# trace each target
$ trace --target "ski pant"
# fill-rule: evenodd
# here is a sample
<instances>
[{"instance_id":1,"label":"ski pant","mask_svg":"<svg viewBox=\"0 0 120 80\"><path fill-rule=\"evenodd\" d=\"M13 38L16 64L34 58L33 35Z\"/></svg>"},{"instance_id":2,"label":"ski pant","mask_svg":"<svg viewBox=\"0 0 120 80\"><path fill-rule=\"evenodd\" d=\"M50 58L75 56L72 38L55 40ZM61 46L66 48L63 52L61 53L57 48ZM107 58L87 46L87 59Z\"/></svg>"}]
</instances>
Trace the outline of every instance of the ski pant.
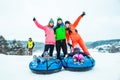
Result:
<instances>
[{"instance_id":1,"label":"ski pant","mask_svg":"<svg viewBox=\"0 0 120 80\"><path fill-rule=\"evenodd\" d=\"M46 44L44 49L44 53L46 50L52 58L53 55L54 45L50 44ZM48 51L49 49L49 53ZM43 55L42 54L42 56L43 56Z\"/></svg>"},{"instance_id":2,"label":"ski pant","mask_svg":"<svg viewBox=\"0 0 120 80\"><path fill-rule=\"evenodd\" d=\"M79 44L79 45L86 54L89 55L90 54L84 42L81 37L80 38L76 39L78 40L72 39L73 40L72 43L73 51L75 46L75 45Z\"/></svg>"},{"instance_id":3,"label":"ski pant","mask_svg":"<svg viewBox=\"0 0 120 80\"><path fill-rule=\"evenodd\" d=\"M57 59L60 59L60 55L61 47L64 54L64 58L67 53L67 50L66 39L62 39L64 40L57 40L56 43L56 47L57 55Z\"/></svg>"},{"instance_id":4,"label":"ski pant","mask_svg":"<svg viewBox=\"0 0 120 80\"><path fill-rule=\"evenodd\" d=\"M28 50L28 54L31 55L32 55L32 52L33 48L29 48Z\"/></svg>"}]
</instances>

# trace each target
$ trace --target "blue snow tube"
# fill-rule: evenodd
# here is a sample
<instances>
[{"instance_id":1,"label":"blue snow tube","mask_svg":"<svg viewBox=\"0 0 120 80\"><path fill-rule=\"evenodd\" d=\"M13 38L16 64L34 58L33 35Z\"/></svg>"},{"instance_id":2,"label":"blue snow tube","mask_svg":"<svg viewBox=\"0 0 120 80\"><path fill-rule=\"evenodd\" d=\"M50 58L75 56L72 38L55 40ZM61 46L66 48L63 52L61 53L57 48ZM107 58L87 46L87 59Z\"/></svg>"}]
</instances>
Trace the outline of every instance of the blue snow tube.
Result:
<instances>
[{"instance_id":1,"label":"blue snow tube","mask_svg":"<svg viewBox=\"0 0 120 80\"><path fill-rule=\"evenodd\" d=\"M84 63L82 64L76 64L78 63L75 64L72 57L70 56L67 57L62 60L62 62L64 69L72 71L84 71L92 69L95 65L95 60L94 59L87 56L84 56Z\"/></svg>"},{"instance_id":2,"label":"blue snow tube","mask_svg":"<svg viewBox=\"0 0 120 80\"><path fill-rule=\"evenodd\" d=\"M37 63L33 61L30 62L29 66L30 70L34 73L41 74L49 74L61 71L62 66L62 62L60 60L56 59L49 59L51 60L46 60L43 62L37 62Z\"/></svg>"}]
</instances>

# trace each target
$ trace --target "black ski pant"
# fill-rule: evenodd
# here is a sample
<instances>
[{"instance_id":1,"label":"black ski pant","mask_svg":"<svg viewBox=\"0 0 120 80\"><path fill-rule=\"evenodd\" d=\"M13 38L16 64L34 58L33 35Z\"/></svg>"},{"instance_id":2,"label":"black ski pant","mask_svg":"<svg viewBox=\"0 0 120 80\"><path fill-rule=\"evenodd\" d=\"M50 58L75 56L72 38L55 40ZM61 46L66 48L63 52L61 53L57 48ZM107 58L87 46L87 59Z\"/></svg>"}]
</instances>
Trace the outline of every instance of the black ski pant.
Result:
<instances>
[{"instance_id":1,"label":"black ski pant","mask_svg":"<svg viewBox=\"0 0 120 80\"><path fill-rule=\"evenodd\" d=\"M60 55L61 47L64 54L64 58L67 53L67 50L66 39L62 39L64 40L57 40L56 43L56 47L57 55L57 59L60 59Z\"/></svg>"},{"instance_id":2,"label":"black ski pant","mask_svg":"<svg viewBox=\"0 0 120 80\"><path fill-rule=\"evenodd\" d=\"M54 45L48 44L46 44L44 50L44 52L47 51L52 58L53 55ZM48 52L48 50L49 50L49 51ZM43 54L44 54L45 53L43 53ZM42 54L42 56L43 56L43 55Z\"/></svg>"}]
</instances>

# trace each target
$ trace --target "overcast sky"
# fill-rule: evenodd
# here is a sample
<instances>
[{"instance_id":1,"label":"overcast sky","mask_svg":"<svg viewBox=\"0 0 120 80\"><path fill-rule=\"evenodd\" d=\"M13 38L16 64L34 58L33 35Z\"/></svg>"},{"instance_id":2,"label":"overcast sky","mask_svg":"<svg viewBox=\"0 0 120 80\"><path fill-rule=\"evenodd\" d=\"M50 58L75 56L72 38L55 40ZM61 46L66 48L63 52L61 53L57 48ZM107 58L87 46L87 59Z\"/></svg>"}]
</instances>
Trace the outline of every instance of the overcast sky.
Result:
<instances>
[{"instance_id":1,"label":"overcast sky","mask_svg":"<svg viewBox=\"0 0 120 80\"><path fill-rule=\"evenodd\" d=\"M81 20L78 26L77 27L79 33L82 37L84 41L94 41L99 40L114 39L119 38L120 40L120 0L0 0L0 35L2 35L7 39L14 40L12 39L21 40L28 40L29 37L32 37L34 41L37 41L44 42L45 35L44 31L36 27L32 20L34 16L42 25L47 25L50 18L52 17L56 23L57 16L58 17L60 17L64 20L62 21L70 20L72 24L80 14L84 11L86 12L86 14Z\"/></svg>"}]
</instances>

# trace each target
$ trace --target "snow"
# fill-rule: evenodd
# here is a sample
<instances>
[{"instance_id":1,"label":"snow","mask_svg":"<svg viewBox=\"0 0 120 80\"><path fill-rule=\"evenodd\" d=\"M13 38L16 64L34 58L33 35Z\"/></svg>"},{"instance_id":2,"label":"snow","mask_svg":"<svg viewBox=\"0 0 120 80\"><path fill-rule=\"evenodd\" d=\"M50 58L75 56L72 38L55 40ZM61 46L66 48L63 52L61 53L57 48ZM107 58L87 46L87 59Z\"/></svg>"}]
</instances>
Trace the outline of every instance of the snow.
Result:
<instances>
[{"instance_id":1,"label":"snow","mask_svg":"<svg viewBox=\"0 0 120 80\"><path fill-rule=\"evenodd\" d=\"M96 63L95 67L92 68L94 69L87 71L79 72L75 72L67 71L63 69L63 70L57 73L47 75L39 74L32 73L29 68L29 63L32 59L32 56L11 56L13 55L8 56L6 55L0 54L0 80L74 80L72 79L79 80L120 80L120 53L112 53L114 54L108 53L101 53L91 50L90 49L91 54L96 61ZM39 54L38 51L37 53L33 53L35 54Z\"/></svg>"}]
</instances>

